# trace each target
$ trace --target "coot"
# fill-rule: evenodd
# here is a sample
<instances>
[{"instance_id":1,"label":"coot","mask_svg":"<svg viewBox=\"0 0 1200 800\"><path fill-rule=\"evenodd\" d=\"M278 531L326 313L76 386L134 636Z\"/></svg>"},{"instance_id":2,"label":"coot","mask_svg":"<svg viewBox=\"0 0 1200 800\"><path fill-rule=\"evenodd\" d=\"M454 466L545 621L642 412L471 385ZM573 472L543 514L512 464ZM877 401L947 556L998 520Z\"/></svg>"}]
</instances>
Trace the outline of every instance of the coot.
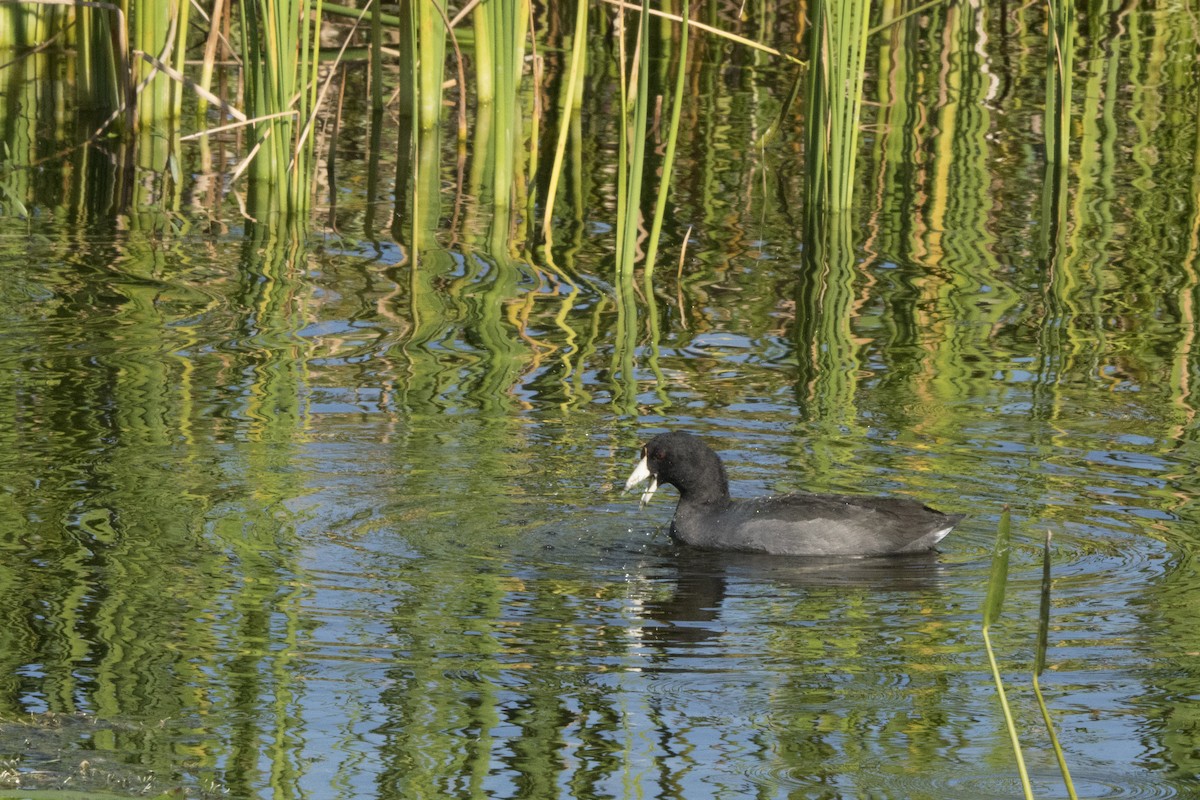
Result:
<instances>
[{"instance_id":1,"label":"coot","mask_svg":"<svg viewBox=\"0 0 1200 800\"><path fill-rule=\"evenodd\" d=\"M640 498L643 506L662 483L674 485L681 495L669 531L674 540L696 548L814 557L854 557L914 553L931 550L964 516L945 514L909 499L802 493L737 501L730 498L726 471L718 455L698 438L680 431L655 436L641 450L641 459L625 484L627 492L649 478L650 482Z\"/></svg>"}]
</instances>

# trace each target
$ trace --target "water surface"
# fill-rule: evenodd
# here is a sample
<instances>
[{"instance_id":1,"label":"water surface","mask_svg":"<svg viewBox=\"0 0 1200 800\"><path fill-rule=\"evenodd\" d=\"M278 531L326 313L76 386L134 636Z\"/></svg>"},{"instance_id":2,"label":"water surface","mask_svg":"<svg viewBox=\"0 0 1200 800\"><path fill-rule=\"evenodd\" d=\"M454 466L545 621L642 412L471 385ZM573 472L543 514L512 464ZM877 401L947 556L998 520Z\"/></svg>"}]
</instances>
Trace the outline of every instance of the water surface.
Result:
<instances>
[{"instance_id":1,"label":"water surface","mask_svg":"<svg viewBox=\"0 0 1200 800\"><path fill-rule=\"evenodd\" d=\"M1042 52L983 9L963 7L951 26L906 28L913 65L878 52L880 115L864 140L859 201L846 237L819 243L800 220L797 171L785 141L762 153L752 144L787 92L787 74L700 59L710 90L687 129L663 250L676 252L692 228L686 263L625 284L612 277L612 194L596 152L581 153L578 215L564 214L551 250L496 244L519 218L445 189L419 248L380 221L391 207L365 194L371 168L354 137L321 143L339 167L307 236L270 235L237 214L233 200L106 215L77 171L54 167L89 202L77 202L44 177L0 236L0 794L268 798L599 797L1012 798L1021 791L978 629L992 542L1002 507L1013 508L1016 540L1006 611L995 636L1038 797L1065 797L1030 688L1043 532L1052 530L1055 581L1045 690L1081 797L1188 797L1197 793L1200 666L1197 479L1195 91L1193 54L1156 10L1125 13L1077 62L1085 103L1067 194L1048 194L1038 118ZM679 551L665 535L674 497L666 490L645 510L618 492L647 436L671 428L703 435L725 458L737 495L801 489L905 495L969 517L930 558L830 563ZM585 109L583 141L612 142L607 108Z\"/></svg>"}]
</instances>

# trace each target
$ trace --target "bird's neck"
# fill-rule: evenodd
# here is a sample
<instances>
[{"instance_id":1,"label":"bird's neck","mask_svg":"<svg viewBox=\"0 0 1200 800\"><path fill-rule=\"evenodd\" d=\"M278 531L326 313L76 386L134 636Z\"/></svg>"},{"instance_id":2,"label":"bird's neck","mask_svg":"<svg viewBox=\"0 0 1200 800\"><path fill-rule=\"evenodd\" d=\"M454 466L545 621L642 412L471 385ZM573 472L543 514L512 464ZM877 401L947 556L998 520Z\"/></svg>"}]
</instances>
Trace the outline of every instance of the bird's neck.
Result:
<instances>
[{"instance_id":1,"label":"bird's neck","mask_svg":"<svg viewBox=\"0 0 1200 800\"><path fill-rule=\"evenodd\" d=\"M707 510L722 510L730 504L729 484L727 474L723 465L714 452L708 451L692 454L688 462L673 464L671 481L680 492L681 502L691 505L702 506Z\"/></svg>"},{"instance_id":2,"label":"bird's neck","mask_svg":"<svg viewBox=\"0 0 1200 800\"><path fill-rule=\"evenodd\" d=\"M701 505L711 507L715 509L723 509L731 503L727 482L722 481L720 485L713 485L703 488L696 488L680 489L681 502L685 502L690 505Z\"/></svg>"}]
</instances>

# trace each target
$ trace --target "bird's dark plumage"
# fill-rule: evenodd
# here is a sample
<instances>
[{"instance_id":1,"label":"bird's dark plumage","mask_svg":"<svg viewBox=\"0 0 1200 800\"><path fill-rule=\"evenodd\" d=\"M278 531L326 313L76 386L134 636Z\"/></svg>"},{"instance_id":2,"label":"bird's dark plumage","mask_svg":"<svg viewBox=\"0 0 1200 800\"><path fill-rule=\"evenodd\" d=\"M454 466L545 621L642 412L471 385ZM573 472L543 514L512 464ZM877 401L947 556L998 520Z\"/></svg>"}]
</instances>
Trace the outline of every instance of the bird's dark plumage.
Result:
<instances>
[{"instance_id":1,"label":"bird's dark plumage","mask_svg":"<svg viewBox=\"0 0 1200 800\"><path fill-rule=\"evenodd\" d=\"M964 517L940 512L909 499L801 493L737 501L729 496L727 473L718 455L699 439L681 431L654 436L642 449L642 458L626 483L627 490L650 478L651 483L641 497L644 504L661 483L673 484L681 494L669 532L676 541L698 548L801 556L852 557L913 553L931 550Z\"/></svg>"}]
</instances>

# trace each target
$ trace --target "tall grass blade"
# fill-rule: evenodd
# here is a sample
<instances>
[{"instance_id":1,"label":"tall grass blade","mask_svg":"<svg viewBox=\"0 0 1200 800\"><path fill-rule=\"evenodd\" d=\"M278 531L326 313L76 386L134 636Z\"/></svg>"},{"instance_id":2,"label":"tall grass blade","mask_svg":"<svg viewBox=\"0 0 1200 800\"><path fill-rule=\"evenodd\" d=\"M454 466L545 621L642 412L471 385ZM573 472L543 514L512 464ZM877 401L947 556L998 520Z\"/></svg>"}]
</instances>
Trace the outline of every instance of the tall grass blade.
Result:
<instances>
[{"instance_id":1,"label":"tall grass blade","mask_svg":"<svg viewBox=\"0 0 1200 800\"><path fill-rule=\"evenodd\" d=\"M211 93L212 81L218 50L222 45L223 38L222 33L228 34L229 26L229 6L226 0L214 0L208 20L209 24L209 30L206 38L199 85L204 93ZM197 115L201 120L206 115L209 101L205 94L201 94L201 98L197 105Z\"/></svg>"},{"instance_id":2,"label":"tall grass blade","mask_svg":"<svg viewBox=\"0 0 1200 800\"><path fill-rule=\"evenodd\" d=\"M863 99L867 34L869 27L870 4L862 2L842 2L838 0L815 0L812 9L812 23L808 36L812 65L809 70L807 110L805 120L807 202L810 206L835 211L849 210L852 201L857 147Z\"/></svg>"},{"instance_id":3,"label":"tall grass blade","mask_svg":"<svg viewBox=\"0 0 1200 800\"><path fill-rule=\"evenodd\" d=\"M623 5L616 16L614 31L617 40L619 105L617 165L617 176L615 233L618 273L620 273L623 256L626 218L626 206L629 196L627 185L629 174L629 125L628 121L629 105L629 77L626 70L626 13Z\"/></svg>"},{"instance_id":4,"label":"tall grass blade","mask_svg":"<svg viewBox=\"0 0 1200 800\"><path fill-rule=\"evenodd\" d=\"M631 149L628 164L628 176L625 186L625 202L622 228L618 235L618 273L622 276L632 275L637 249L637 231L640 214L640 199L645 165L646 129L649 107L652 101L649 95L648 83L649 69L649 0L643 0L637 35L637 47L634 60L634 72L636 79L636 89L632 99L634 114L630 143Z\"/></svg>"},{"instance_id":5,"label":"tall grass blade","mask_svg":"<svg viewBox=\"0 0 1200 800\"><path fill-rule=\"evenodd\" d=\"M476 9L472 16L475 56L473 60L475 69L474 76L474 88L477 104L490 104L496 100L496 77L495 73L496 61L494 51L497 45L496 38L504 34L494 28L495 18L490 9L486 12L481 9Z\"/></svg>"},{"instance_id":6,"label":"tall grass blade","mask_svg":"<svg viewBox=\"0 0 1200 800\"><path fill-rule=\"evenodd\" d=\"M983 624L986 629L999 619L1005 597L1008 568L1011 548L1011 510L1006 506L1002 513L997 532L993 553L987 593L983 608Z\"/></svg>"},{"instance_id":7,"label":"tall grass blade","mask_svg":"<svg viewBox=\"0 0 1200 800\"><path fill-rule=\"evenodd\" d=\"M538 173L541 150L541 122L543 115L541 86L544 79L543 68L543 61L537 49L537 31L535 14L531 3L526 3L524 8L528 33L531 59L531 72L533 91L533 112L530 116L529 145L529 159L526 173L519 173L518 177L528 174L531 184L535 184L536 177ZM524 227L529 228L533 225L532 220L536 219L536 185L531 185L525 192L525 213L522 222Z\"/></svg>"},{"instance_id":8,"label":"tall grass blade","mask_svg":"<svg viewBox=\"0 0 1200 800\"><path fill-rule=\"evenodd\" d=\"M1051 533L1047 531L1044 543L1042 578L1040 596L1039 621L1035 655L1034 673L1035 677L1043 672L1046 666L1046 655L1048 642L1051 579L1051 564L1050 551Z\"/></svg>"},{"instance_id":9,"label":"tall grass blade","mask_svg":"<svg viewBox=\"0 0 1200 800\"><path fill-rule=\"evenodd\" d=\"M1010 509L1005 507L998 527L986 597L984 602L982 634L987 654L1014 754L1025 798L1032 800L1033 794L1014 720L990 639L989 628L999 618L1004 599L1010 551L1011 529Z\"/></svg>"},{"instance_id":10,"label":"tall grass blade","mask_svg":"<svg viewBox=\"0 0 1200 800\"><path fill-rule=\"evenodd\" d=\"M419 76L419 119L421 129L428 130L439 123L442 104L442 88L446 39L446 28L440 4L435 6L435 0L415 0L416 4L419 60L417 67Z\"/></svg>"},{"instance_id":11,"label":"tall grass blade","mask_svg":"<svg viewBox=\"0 0 1200 800\"><path fill-rule=\"evenodd\" d=\"M1032 677L1032 684L1047 733L1050 739L1068 796L1073 800L1077 798L1066 759L1056 733L1051 716L1040 687L1039 678L1046 666L1046 654L1048 647L1048 639L1051 586L1051 534L1048 529L1044 542L1043 561L1038 631L1035 655L1035 664Z\"/></svg>"},{"instance_id":12,"label":"tall grass blade","mask_svg":"<svg viewBox=\"0 0 1200 800\"><path fill-rule=\"evenodd\" d=\"M555 202L567 143L572 124L579 106L586 49L587 15L588 1L578 0L576 8L576 17L568 73L564 82L563 100L559 120L559 131L544 204L543 235L548 245L552 243L552 225Z\"/></svg>"},{"instance_id":13,"label":"tall grass blade","mask_svg":"<svg viewBox=\"0 0 1200 800\"><path fill-rule=\"evenodd\" d=\"M650 292L650 283L654 270L656 256L673 168L678 136L679 124L686 80L689 28L685 21L689 18L690 7L689 0L683 0L681 14L685 22L681 27L677 72L668 133L654 215L648 242L645 264L645 277L648 301L653 304L653 298Z\"/></svg>"},{"instance_id":14,"label":"tall grass blade","mask_svg":"<svg viewBox=\"0 0 1200 800\"><path fill-rule=\"evenodd\" d=\"M520 86L523 70L528 19L527 0L489 0L481 9L491 15L491 25L495 40L493 51L496 100L494 105L495 131L491 153L494 165L493 200L497 209L512 209L515 189L520 178L521 139Z\"/></svg>"},{"instance_id":15,"label":"tall grass blade","mask_svg":"<svg viewBox=\"0 0 1200 800\"><path fill-rule=\"evenodd\" d=\"M383 51L383 19L382 4L377 0L371 0L371 16L369 42L370 62L370 79L371 105L373 113L381 113L384 107L382 79Z\"/></svg>"},{"instance_id":16,"label":"tall grass blade","mask_svg":"<svg viewBox=\"0 0 1200 800\"><path fill-rule=\"evenodd\" d=\"M1072 76L1074 67L1074 46L1077 18L1074 8L1074 0L1047 0L1049 14L1048 49L1046 88L1045 131L1047 158L1052 163L1065 166L1069 160L1071 93Z\"/></svg>"}]
</instances>

